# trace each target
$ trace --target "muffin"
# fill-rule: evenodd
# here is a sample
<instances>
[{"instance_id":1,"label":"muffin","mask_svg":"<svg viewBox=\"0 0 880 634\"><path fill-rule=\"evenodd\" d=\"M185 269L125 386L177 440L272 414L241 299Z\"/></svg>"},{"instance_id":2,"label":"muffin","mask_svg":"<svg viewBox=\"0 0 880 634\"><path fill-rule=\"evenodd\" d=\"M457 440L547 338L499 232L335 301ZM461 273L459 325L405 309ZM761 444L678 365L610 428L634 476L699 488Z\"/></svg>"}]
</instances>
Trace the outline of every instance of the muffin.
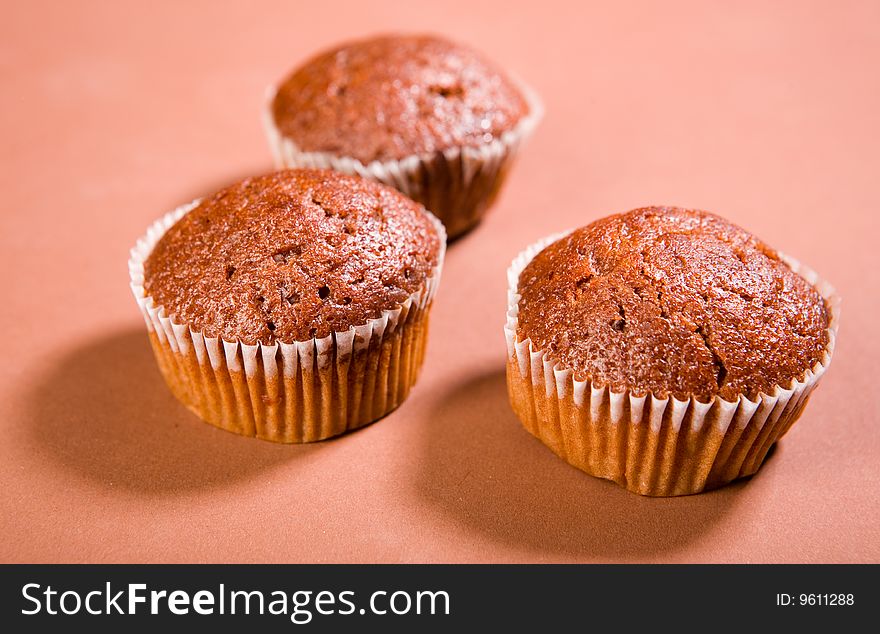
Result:
<instances>
[{"instance_id":1,"label":"muffin","mask_svg":"<svg viewBox=\"0 0 880 634\"><path fill-rule=\"evenodd\" d=\"M268 138L278 167L325 167L378 180L396 188L422 204L442 220L450 237L458 236L476 224L494 200L522 141L531 133L541 116L541 106L534 95L472 49L432 36L391 35L349 43L323 53L309 60L269 93L265 118Z\"/></svg>"},{"instance_id":2,"label":"muffin","mask_svg":"<svg viewBox=\"0 0 880 634\"><path fill-rule=\"evenodd\" d=\"M446 239L442 225L419 205L393 189L365 179L322 170L288 170L244 180L206 198L177 209L155 223L133 249L130 262L131 285L145 319L158 365L173 394L203 420L225 430L278 442L310 442L334 436L379 419L404 401L415 381L425 353L429 312L443 263Z\"/></svg>"},{"instance_id":3,"label":"muffin","mask_svg":"<svg viewBox=\"0 0 880 634\"><path fill-rule=\"evenodd\" d=\"M506 332L508 347L507 379L511 405L527 429L573 466L644 495L667 496L697 493L756 473L771 446L793 425L832 358L840 303L832 287L792 259L780 254L741 228L705 211L651 207L604 218L573 232L543 240L520 254L510 268Z\"/></svg>"}]
</instances>

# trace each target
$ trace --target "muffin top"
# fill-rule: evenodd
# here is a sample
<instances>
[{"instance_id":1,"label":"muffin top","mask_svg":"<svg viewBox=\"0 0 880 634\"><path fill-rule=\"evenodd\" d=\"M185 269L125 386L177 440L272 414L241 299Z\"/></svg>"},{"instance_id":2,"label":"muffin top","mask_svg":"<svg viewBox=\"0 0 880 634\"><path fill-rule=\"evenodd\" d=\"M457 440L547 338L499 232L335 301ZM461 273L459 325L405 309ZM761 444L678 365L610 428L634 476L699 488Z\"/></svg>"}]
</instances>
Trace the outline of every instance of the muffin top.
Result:
<instances>
[{"instance_id":1,"label":"muffin top","mask_svg":"<svg viewBox=\"0 0 880 634\"><path fill-rule=\"evenodd\" d=\"M294 72L279 87L272 106L274 120L282 135L294 141L300 150L328 152L357 159L365 164L375 160L401 159L409 155L431 153L452 147L477 146L488 143L512 127L529 112L526 101L511 81L495 66L470 49L434 36L385 36L347 44L319 55Z\"/></svg>"},{"instance_id":2,"label":"muffin top","mask_svg":"<svg viewBox=\"0 0 880 634\"><path fill-rule=\"evenodd\" d=\"M752 399L800 376L822 358L827 342L830 310L822 296L779 257L777 253L748 232L711 213L683 209L651 207L603 218L549 245L526 266L519 278L519 309L517 335L520 340L530 338L537 347L574 372L576 378L610 386L612 390L686 398L693 395L704 401L716 395L734 401L742 394Z\"/></svg>"},{"instance_id":3,"label":"muffin top","mask_svg":"<svg viewBox=\"0 0 880 634\"><path fill-rule=\"evenodd\" d=\"M439 234L423 207L388 187L360 178L322 170L289 170L247 179L202 200L163 235L144 264L145 292L175 320L207 335L253 343L293 342L323 337L381 316L383 310L396 308L423 285L438 262L441 247Z\"/></svg>"}]
</instances>

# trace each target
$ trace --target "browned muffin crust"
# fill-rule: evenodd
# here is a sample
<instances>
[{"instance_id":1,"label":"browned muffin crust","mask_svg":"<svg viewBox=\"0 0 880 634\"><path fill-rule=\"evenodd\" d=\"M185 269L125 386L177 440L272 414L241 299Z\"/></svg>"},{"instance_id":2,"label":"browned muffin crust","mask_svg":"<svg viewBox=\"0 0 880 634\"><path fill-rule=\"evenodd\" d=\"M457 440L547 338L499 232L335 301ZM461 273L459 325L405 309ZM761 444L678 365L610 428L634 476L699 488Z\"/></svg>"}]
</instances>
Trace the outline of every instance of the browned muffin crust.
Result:
<instances>
[{"instance_id":1,"label":"browned muffin crust","mask_svg":"<svg viewBox=\"0 0 880 634\"><path fill-rule=\"evenodd\" d=\"M290 170L247 179L205 199L166 232L145 262L145 293L177 321L209 335L252 343L291 342L323 337L380 316L382 310L396 308L423 285L438 260L441 239L423 207L388 187L356 177L320 170Z\"/></svg>"},{"instance_id":2,"label":"browned muffin crust","mask_svg":"<svg viewBox=\"0 0 880 634\"><path fill-rule=\"evenodd\" d=\"M787 385L821 359L827 343L830 310L822 296L778 257L777 253L746 231L711 213L683 209L650 207L601 219L548 246L528 264L519 277L518 339L530 339L582 380L589 379L618 391L650 392L659 398L696 396L704 401L715 395L735 401L741 393L753 399L777 385Z\"/></svg>"},{"instance_id":3,"label":"browned muffin crust","mask_svg":"<svg viewBox=\"0 0 880 634\"><path fill-rule=\"evenodd\" d=\"M355 158L365 163L375 160L401 159L409 155L431 153L453 147L476 146L488 143L513 127L529 110L519 91L499 69L470 49L433 36L385 36L347 44L314 57L284 81L278 90L272 106L274 120L282 135L292 139L302 151L322 151Z\"/></svg>"}]
</instances>

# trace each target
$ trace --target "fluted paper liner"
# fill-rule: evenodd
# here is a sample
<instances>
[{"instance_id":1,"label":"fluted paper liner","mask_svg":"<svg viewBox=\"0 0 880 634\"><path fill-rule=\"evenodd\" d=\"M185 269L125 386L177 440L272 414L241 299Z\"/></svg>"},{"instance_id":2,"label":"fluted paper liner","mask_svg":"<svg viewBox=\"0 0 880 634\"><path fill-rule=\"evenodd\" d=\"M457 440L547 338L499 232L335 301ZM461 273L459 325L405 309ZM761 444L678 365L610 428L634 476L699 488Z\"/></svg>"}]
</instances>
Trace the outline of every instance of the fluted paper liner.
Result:
<instances>
[{"instance_id":1,"label":"fluted paper liner","mask_svg":"<svg viewBox=\"0 0 880 634\"><path fill-rule=\"evenodd\" d=\"M264 115L266 133L277 167L290 167L327 168L376 180L395 188L432 211L444 224L450 238L460 235L479 222L483 214L492 204L521 145L532 133L543 115L543 106L535 93L521 82L516 81L528 105L528 113L512 128L490 142L476 147L454 147L431 153L412 155L399 160L372 161L366 165L357 159L328 152L302 151L292 139L283 135L275 123L272 108L276 90L273 86L268 89Z\"/></svg>"},{"instance_id":2,"label":"fluted paper liner","mask_svg":"<svg viewBox=\"0 0 880 634\"><path fill-rule=\"evenodd\" d=\"M203 420L228 431L284 443L311 442L335 436L367 424L387 414L403 402L415 382L425 354L430 306L439 282L445 251L445 232L440 221L428 214L439 234L440 248L437 264L421 289L409 296L398 308L383 311L381 317L327 336L303 341L248 344L205 335L171 318L144 290L144 263L165 231L197 205L198 200L172 211L153 224L132 250L129 265L132 290L144 317L152 347L162 375L175 396Z\"/></svg>"},{"instance_id":3,"label":"fluted paper liner","mask_svg":"<svg viewBox=\"0 0 880 634\"><path fill-rule=\"evenodd\" d=\"M568 234L564 233L544 238L518 255L508 270L508 306L505 333L508 348L507 381L511 405L526 429L570 464L594 476L609 479L634 492L652 496L692 495L756 473L772 445L781 438L799 417L811 394L831 361L838 326L840 300L832 286L792 258L780 253L780 257L823 296L831 309L827 346L820 361L786 386L780 385L753 401L744 396L733 402L717 396L705 403L696 399L658 398L650 393L639 395L629 390L619 393L589 380L580 380L529 339L517 339L519 274L543 248Z\"/></svg>"}]
</instances>

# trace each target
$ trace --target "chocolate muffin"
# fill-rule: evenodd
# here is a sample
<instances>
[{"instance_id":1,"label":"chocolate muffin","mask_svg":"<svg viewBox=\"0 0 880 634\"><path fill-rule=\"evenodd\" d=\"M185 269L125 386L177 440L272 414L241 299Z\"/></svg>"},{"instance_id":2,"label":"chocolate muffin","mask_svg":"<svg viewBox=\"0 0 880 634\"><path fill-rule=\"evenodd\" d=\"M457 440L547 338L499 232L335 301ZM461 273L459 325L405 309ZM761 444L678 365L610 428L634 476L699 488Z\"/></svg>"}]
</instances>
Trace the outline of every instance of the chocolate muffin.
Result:
<instances>
[{"instance_id":1,"label":"chocolate muffin","mask_svg":"<svg viewBox=\"0 0 880 634\"><path fill-rule=\"evenodd\" d=\"M443 220L450 236L456 236L474 225L496 196L519 143L531 132L540 116L538 101L475 51L438 37L397 35L378 37L346 44L313 57L271 92L266 119L269 138L279 165L331 167L344 172L357 173L392 185L426 206Z\"/></svg>"},{"instance_id":2,"label":"chocolate muffin","mask_svg":"<svg viewBox=\"0 0 880 634\"><path fill-rule=\"evenodd\" d=\"M415 380L424 354L428 314L442 264L445 240L442 225L420 205L386 186L354 176L322 170L291 170L250 178L170 214L157 223L132 252L132 287L147 319L151 340L163 375L176 396L206 421L231 431L282 442L301 442L323 439L363 425L383 416L404 400Z\"/></svg>"},{"instance_id":3,"label":"chocolate muffin","mask_svg":"<svg viewBox=\"0 0 880 634\"><path fill-rule=\"evenodd\" d=\"M511 269L511 298L507 329L510 355L508 378L512 405L528 429L575 466L645 495L692 494L756 472L770 447L794 422L831 357L836 329L837 300L833 289L744 230L711 213L654 206L604 218L521 255Z\"/></svg>"}]
</instances>

